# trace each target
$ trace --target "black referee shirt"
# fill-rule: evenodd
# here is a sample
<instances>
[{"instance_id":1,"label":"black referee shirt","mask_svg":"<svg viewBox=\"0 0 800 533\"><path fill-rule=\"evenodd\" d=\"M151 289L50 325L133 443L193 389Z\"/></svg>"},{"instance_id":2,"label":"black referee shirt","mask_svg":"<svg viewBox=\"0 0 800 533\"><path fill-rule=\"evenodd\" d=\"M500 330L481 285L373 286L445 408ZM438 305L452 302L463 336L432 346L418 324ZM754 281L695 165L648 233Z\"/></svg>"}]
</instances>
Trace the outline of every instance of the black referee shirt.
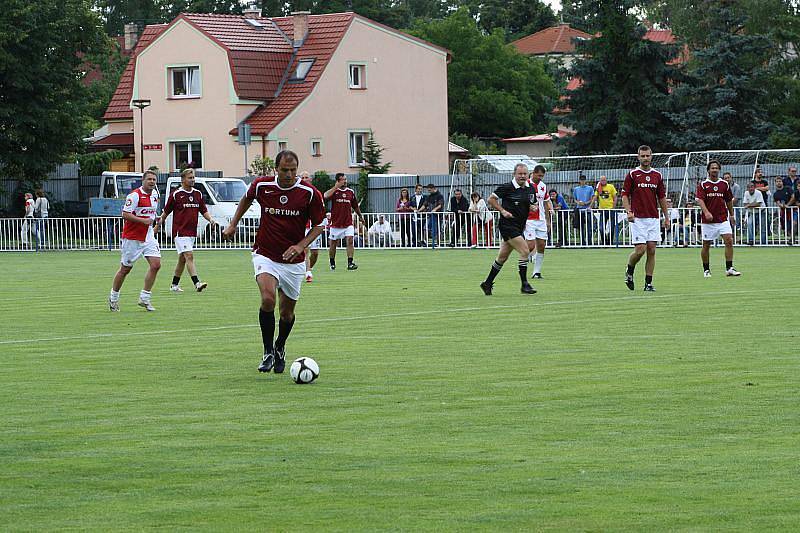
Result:
<instances>
[{"instance_id":1,"label":"black referee shirt","mask_svg":"<svg viewBox=\"0 0 800 533\"><path fill-rule=\"evenodd\" d=\"M500 221L506 223L512 224L519 227L524 227L530 211L530 207L535 200L535 189L527 185L527 183L523 186L518 185L515 179L497 187L493 194L499 198L502 208L514 215L512 219L506 219L501 216Z\"/></svg>"}]
</instances>

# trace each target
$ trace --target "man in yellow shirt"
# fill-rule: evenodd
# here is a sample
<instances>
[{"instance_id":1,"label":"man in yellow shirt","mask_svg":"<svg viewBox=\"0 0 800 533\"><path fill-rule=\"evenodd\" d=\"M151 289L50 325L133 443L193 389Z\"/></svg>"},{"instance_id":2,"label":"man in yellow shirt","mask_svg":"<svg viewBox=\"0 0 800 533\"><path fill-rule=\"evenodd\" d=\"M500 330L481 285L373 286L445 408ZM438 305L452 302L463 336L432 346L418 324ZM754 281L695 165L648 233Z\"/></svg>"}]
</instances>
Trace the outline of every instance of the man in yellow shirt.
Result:
<instances>
[{"instance_id":1,"label":"man in yellow shirt","mask_svg":"<svg viewBox=\"0 0 800 533\"><path fill-rule=\"evenodd\" d=\"M617 244L618 238L618 231L617 212L613 210L615 209L618 193L614 185L607 182L607 176L601 176L596 188L596 195L600 214L601 241L603 245L613 244Z\"/></svg>"}]
</instances>

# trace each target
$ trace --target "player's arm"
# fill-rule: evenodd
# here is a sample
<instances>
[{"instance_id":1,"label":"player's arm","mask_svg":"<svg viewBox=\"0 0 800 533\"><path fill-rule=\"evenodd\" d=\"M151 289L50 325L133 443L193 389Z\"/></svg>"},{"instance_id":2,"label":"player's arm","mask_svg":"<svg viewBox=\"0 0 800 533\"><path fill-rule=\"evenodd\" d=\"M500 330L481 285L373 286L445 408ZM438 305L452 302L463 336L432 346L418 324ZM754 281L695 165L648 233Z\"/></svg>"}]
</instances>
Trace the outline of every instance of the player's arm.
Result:
<instances>
[{"instance_id":1,"label":"player's arm","mask_svg":"<svg viewBox=\"0 0 800 533\"><path fill-rule=\"evenodd\" d=\"M664 218L663 224L665 228L669 228L671 224L671 220L669 214L669 210L668 205L666 200L666 196L659 198L659 202L661 209L662 214Z\"/></svg>"},{"instance_id":2,"label":"player's arm","mask_svg":"<svg viewBox=\"0 0 800 533\"><path fill-rule=\"evenodd\" d=\"M247 192L239 202L236 211L230 221L228 226L223 230L222 235L224 239L231 239L235 234L238 223L253 203L254 199L249 197Z\"/></svg>"},{"instance_id":3,"label":"player's arm","mask_svg":"<svg viewBox=\"0 0 800 533\"><path fill-rule=\"evenodd\" d=\"M697 203L701 209L702 214L704 220L710 222L713 217L710 211L707 207L704 199L701 194L696 194L696 198Z\"/></svg>"},{"instance_id":4,"label":"player's arm","mask_svg":"<svg viewBox=\"0 0 800 533\"><path fill-rule=\"evenodd\" d=\"M122 211L122 216L123 220L134 223L137 223L145 225L151 225L151 219L144 217L139 217L130 212Z\"/></svg>"},{"instance_id":5,"label":"player's arm","mask_svg":"<svg viewBox=\"0 0 800 533\"><path fill-rule=\"evenodd\" d=\"M622 204L625 211L626 210L627 220L632 223L635 217L631 207L630 198L626 194L622 194Z\"/></svg>"},{"instance_id":6,"label":"player's arm","mask_svg":"<svg viewBox=\"0 0 800 533\"><path fill-rule=\"evenodd\" d=\"M351 204L362 225L366 225L365 220L361 211L359 203L354 198Z\"/></svg>"},{"instance_id":7,"label":"player's arm","mask_svg":"<svg viewBox=\"0 0 800 533\"><path fill-rule=\"evenodd\" d=\"M549 197L544 201L545 209L545 220L548 228L548 232L552 234L552 216L554 211L551 200L550 201Z\"/></svg>"},{"instance_id":8,"label":"player's arm","mask_svg":"<svg viewBox=\"0 0 800 533\"><path fill-rule=\"evenodd\" d=\"M499 197L493 192L489 197L488 202L490 207L495 210L499 211L501 215L505 218L513 218L512 214L506 210L502 208L498 201Z\"/></svg>"},{"instance_id":9,"label":"player's arm","mask_svg":"<svg viewBox=\"0 0 800 533\"><path fill-rule=\"evenodd\" d=\"M732 198L726 202L726 203L729 214L729 221L731 225L735 225L736 221L734 206L734 202Z\"/></svg>"}]
</instances>

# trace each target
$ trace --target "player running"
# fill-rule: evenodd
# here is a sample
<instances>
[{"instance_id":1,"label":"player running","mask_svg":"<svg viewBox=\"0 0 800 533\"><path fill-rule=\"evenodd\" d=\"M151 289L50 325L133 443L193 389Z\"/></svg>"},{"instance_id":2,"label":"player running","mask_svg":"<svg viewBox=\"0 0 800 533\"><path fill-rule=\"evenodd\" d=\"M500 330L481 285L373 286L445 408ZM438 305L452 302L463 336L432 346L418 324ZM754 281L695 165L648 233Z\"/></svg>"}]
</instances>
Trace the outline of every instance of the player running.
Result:
<instances>
[{"instance_id":1,"label":"player running","mask_svg":"<svg viewBox=\"0 0 800 533\"><path fill-rule=\"evenodd\" d=\"M733 204L733 195L729 186L725 180L720 179L721 165L717 160L710 160L707 165L708 177L698 184L696 191L696 199L703 213L701 225L703 243L701 251L701 258L703 265L704 277L709 278L711 274L709 257L711 244L718 238L722 238L725 248L726 270L726 276L738 276L742 275L733 266L733 234L732 227L735 223L735 216Z\"/></svg>"},{"instance_id":2,"label":"player running","mask_svg":"<svg viewBox=\"0 0 800 533\"><path fill-rule=\"evenodd\" d=\"M352 214L354 210L362 225L365 226L365 222L355 195L354 191L347 186L347 176L338 172L335 176L336 181L333 187L324 193L324 200L331 200L331 218L329 230L329 250L330 270L336 270L335 258L337 245L342 238L346 238L346 246L348 262L347 270L355 270L359 267L354 262L354 231Z\"/></svg>"},{"instance_id":3,"label":"player running","mask_svg":"<svg viewBox=\"0 0 800 533\"><path fill-rule=\"evenodd\" d=\"M236 226L255 200L261 205L261 218L252 253L255 276L261 296L259 317L264 353L261 363L258 368L259 372L268 372L274 369L275 373L282 373L285 368L285 345L295 320L295 306L299 297L305 271L304 250L321 234L324 211L322 196L317 189L296 177L299 158L294 152L286 150L277 154L275 161L277 177L261 177L254 180L241 200L229 225L223 232L224 239L232 239L236 233ZM280 317L277 337L274 342L276 291L278 295ZM312 222L313 228L306 234L305 228L308 221Z\"/></svg>"},{"instance_id":4,"label":"player running","mask_svg":"<svg viewBox=\"0 0 800 533\"><path fill-rule=\"evenodd\" d=\"M199 213L212 225L216 225L205 204L201 191L193 188L195 183L195 174L193 169L185 169L181 174L181 186L169 194L160 219L161 225L165 222L168 215L173 213L172 234L178 256L178 260L170 288L171 292L184 292L179 283L185 266L189 274L196 290L201 293L208 285L199 279L193 257L193 249L197 234Z\"/></svg>"},{"instance_id":5,"label":"player running","mask_svg":"<svg viewBox=\"0 0 800 533\"><path fill-rule=\"evenodd\" d=\"M534 263L534 269L531 279L542 279L541 271L548 235L552 230L551 214L553 208L545 185L542 179L546 172L544 165L536 165L530 176L529 184L534 190L536 201L532 207L527 219L524 235L529 251L528 259Z\"/></svg>"},{"instance_id":6,"label":"player running","mask_svg":"<svg viewBox=\"0 0 800 533\"><path fill-rule=\"evenodd\" d=\"M628 260L625 282L630 291L635 289L633 276L635 267L646 251L647 257L645 267L645 282L644 291L655 292L652 282L655 265L656 248L661 239L658 210L659 204L664 218L663 223L665 228L669 229L670 221L666 199L666 188L661 173L651 167L652 151L649 146L644 145L639 147L637 152L640 165L626 175L621 193L623 205L626 211L631 230L632 242L635 247Z\"/></svg>"},{"instance_id":7,"label":"player running","mask_svg":"<svg viewBox=\"0 0 800 533\"><path fill-rule=\"evenodd\" d=\"M120 310L119 303L120 290L133 265L143 255L150 266L144 280L144 286L140 294L138 305L149 311L156 311L151 302L151 291L161 265L159 245L155 238L160 222L156 215L159 198L156 173L149 170L144 172L141 186L130 193L126 198L125 204L122 210L123 226L121 246L121 265L114 277L108 303L110 310L116 312ZM155 229L152 227L155 220Z\"/></svg>"},{"instance_id":8,"label":"player running","mask_svg":"<svg viewBox=\"0 0 800 533\"><path fill-rule=\"evenodd\" d=\"M500 246L499 252L486 279L480 286L486 296L491 295L494 281L513 249L517 251L519 255L518 269L521 282L521 292L525 294L535 294L536 292L527 280L527 261L529 250L523 234L531 205L536 201L534 189L528 185L528 167L524 164L520 163L515 166L512 181L499 186L489 197L489 205L500 212L500 218L498 226L503 241ZM502 201L501 205L498 200Z\"/></svg>"}]
</instances>

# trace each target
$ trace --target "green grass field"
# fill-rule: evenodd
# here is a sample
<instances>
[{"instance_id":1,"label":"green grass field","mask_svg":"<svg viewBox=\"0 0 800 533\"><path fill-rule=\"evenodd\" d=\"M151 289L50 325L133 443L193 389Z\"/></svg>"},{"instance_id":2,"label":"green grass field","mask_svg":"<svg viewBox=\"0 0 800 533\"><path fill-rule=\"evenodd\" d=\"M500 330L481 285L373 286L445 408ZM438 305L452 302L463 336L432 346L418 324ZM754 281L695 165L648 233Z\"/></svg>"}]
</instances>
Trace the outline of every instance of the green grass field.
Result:
<instances>
[{"instance_id":1,"label":"green grass field","mask_svg":"<svg viewBox=\"0 0 800 533\"><path fill-rule=\"evenodd\" d=\"M0 255L0 432L0 530L459 530L797 530L800 519L800 291L797 249L736 249L741 278L724 278L721 249L712 250L714 278L703 280L697 250L659 250L654 294L642 294L643 263L637 271L637 292L628 292L621 279L628 250L549 250L536 296L521 295L513 262L499 275L494 296L485 298L478 287L494 257L491 251L359 252L360 270L330 272L323 257L314 284L305 284L287 357L313 356L321 365L321 376L313 385L297 386L287 375L259 375L258 296L247 251L199 252L195 255L208 292L173 294L167 291L176 254L167 251L153 297L156 314L135 307L145 263L137 264L123 289L120 314L109 313L105 302L119 254L95 252Z\"/></svg>"}]
</instances>

